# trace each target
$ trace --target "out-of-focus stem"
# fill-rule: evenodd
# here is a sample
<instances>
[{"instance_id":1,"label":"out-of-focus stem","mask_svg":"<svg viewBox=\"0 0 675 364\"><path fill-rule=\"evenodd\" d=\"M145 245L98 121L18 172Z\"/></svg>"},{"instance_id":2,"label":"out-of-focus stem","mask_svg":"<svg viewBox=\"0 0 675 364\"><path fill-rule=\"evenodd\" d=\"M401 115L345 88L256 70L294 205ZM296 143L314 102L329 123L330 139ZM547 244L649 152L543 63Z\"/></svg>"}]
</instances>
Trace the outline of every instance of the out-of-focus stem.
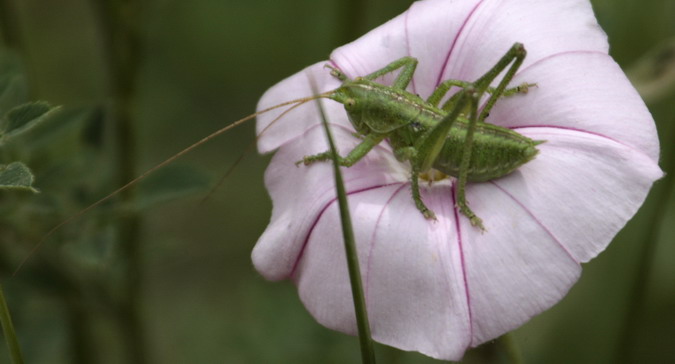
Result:
<instances>
[{"instance_id":1,"label":"out-of-focus stem","mask_svg":"<svg viewBox=\"0 0 675 364\"><path fill-rule=\"evenodd\" d=\"M641 320L654 260L658 236L668 208L668 202L672 200L675 181L673 177L675 170L675 161L673 144L669 143L670 147L662 153L669 158L668 165L664 168L666 175L654 192L657 196L657 206L651 211L648 228L641 244L642 249L639 257L636 276L629 294L628 308L623 321L623 326L620 332L615 351L613 363L631 362L635 339ZM661 140L675 140L675 128L671 126L671 135Z\"/></svg>"},{"instance_id":2,"label":"out-of-focus stem","mask_svg":"<svg viewBox=\"0 0 675 364\"><path fill-rule=\"evenodd\" d=\"M512 333L507 333L498 338L498 343L505 355L509 363L514 364L523 364L524 362L520 349Z\"/></svg>"},{"instance_id":3,"label":"out-of-focus stem","mask_svg":"<svg viewBox=\"0 0 675 364\"><path fill-rule=\"evenodd\" d=\"M139 28L140 11L138 2L134 0L91 0L100 24L104 56L108 63L108 76L111 99L109 119L115 135L115 154L117 174L117 185L124 185L136 176L136 145L132 112L140 55L140 43ZM129 362L139 364L148 362L145 349L144 330L141 322L140 301L142 290L140 243L140 215L130 208L131 211L121 218L118 224L119 242L126 269L123 280L124 290L118 313L128 351ZM121 194L122 204L133 206L135 197L134 190L124 190Z\"/></svg>"},{"instance_id":4,"label":"out-of-focus stem","mask_svg":"<svg viewBox=\"0 0 675 364\"><path fill-rule=\"evenodd\" d=\"M338 2L338 12L337 17L338 21L337 40L337 45L345 44L356 39L366 31L366 13L365 8L368 2L365 0L343 0Z\"/></svg>"},{"instance_id":5,"label":"out-of-focus stem","mask_svg":"<svg viewBox=\"0 0 675 364\"><path fill-rule=\"evenodd\" d=\"M2 35L2 41L5 46L9 48L19 48L20 34L16 18L16 13L13 2L10 0L0 0L0 31Z\"/></svg>"}]
</instances>

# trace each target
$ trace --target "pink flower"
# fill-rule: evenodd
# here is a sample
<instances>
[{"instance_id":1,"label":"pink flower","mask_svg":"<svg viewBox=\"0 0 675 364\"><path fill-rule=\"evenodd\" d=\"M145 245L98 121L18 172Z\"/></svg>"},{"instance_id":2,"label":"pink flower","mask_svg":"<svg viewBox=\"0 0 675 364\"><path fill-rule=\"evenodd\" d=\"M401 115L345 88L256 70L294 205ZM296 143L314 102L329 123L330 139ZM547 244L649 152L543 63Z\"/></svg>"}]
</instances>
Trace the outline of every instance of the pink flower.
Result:
<instances>
[{"instance_id":1,"label":"pink flower","mask_svg":"<svg viewBox=\"0 0 675 364\"><path fill-rule=\"evenodd\" d=\"M546 140L536 158L506 177L483 183L469 183L466 197L473 211L482 218L488 232L480 233L455 207L455 179L447 179L422 188L423 201L436 213L438 221L426 221L411 200L409 165L397 161L385 141L353 167L343 169L352 214L373 338L381 343L443 359L458 360L466 350L514 329L560 300L579 277L582 264L600 253L641 205L654 181L663 175L658 166L659 147L653 119L633 87L609 55L606 36L598 26L588 0L547 1L535 0L429 0L416 3L406 12L354 42L334 50L328 62L351 78L368 74L401 57L415 56L420 62L409 90L425 98L445 79L475 80L489 69L516 42L522 42L529 53L511 85L527 82L538 84L527 94L500 99L486 121L509 128L536 140ZM271 221L253 251L253 264L262 275L271 280L293 279L305 306L318 322L330 328L354 335L356 328L330 163L296 167L294 162L328 149L315 105L308 103L291 111L265 132L258 142L261 153L278 150L264 176L274 204ZM312 94L307 74L312 73L322 92L337 88L340 84L320 62L272 87L260 100L259 109ZM342 105L328 100L324 104L342 155L358 143ZM282 110L259 116L258 131L262 131ZM393 74L380 82L392 82Z\"/></svg>"}]
</instances>

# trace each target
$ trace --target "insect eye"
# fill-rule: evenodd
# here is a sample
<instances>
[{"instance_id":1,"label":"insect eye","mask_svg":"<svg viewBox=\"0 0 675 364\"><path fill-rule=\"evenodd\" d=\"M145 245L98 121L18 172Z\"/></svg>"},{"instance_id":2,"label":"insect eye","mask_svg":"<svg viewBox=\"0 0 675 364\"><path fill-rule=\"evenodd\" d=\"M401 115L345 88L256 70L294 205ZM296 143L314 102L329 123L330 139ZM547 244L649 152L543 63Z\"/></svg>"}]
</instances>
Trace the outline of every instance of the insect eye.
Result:
<instances>
[{"instance_id":1,"label":"insect eye","mask_svg":"<svg viewBox=\"0 0 675 364\"><path fill-rule=\"evenodd\" d=\"M347 99L344 104L345 104L346 107L351 107L355 106L356 102L355 100L350 98L351 99Z\"/></svg>"}]
</instances>

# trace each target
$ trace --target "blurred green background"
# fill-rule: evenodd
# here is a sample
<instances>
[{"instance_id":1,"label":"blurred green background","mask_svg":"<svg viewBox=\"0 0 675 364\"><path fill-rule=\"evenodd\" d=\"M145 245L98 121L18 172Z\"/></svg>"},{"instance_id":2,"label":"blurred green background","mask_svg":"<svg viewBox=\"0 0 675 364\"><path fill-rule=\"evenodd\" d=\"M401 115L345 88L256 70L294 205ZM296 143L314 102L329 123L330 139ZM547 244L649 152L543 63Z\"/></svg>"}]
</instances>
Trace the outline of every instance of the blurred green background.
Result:
<instances>
[{"instance_id":1,"label":"blurred green background","mask_svg":"<svg viewBox=\"0 0 675 364\"><path fill-rule=\"evenodd\" d=\"M138 14L139 57L127 63L137 71L135 94L116 96L114 63L126 59L109 55L116 45L107 38L106 14L94 0L1 0L4 51L11 50L21 57L29 90L26 97L64 106L51 127L36 136L58 134L60 142L44 141L19 154L31 160L41 195L1 193L0 203L20 205L13 212L24 229L10 225L6 215L2 227L1 276L27 363L346 363L359 361L358 340L320 327L306 312L289 282L268 283L253 270L249 253L270 218L271 204L263 185L263 172L270 157L250 153L228 179L204 204L198 201L215 181L253 141L253 122L229 133L177 161L176 173L190 172L179 195L191 194L189 198L170 201L171 193L148 197L138 206L125 205L124 199L103 206L54 235L14 279L10 273L32 245L56 223L117 187L119 158L126 146L110 135L110 115L120 98L133 121L132 165L136 175L221 126L254 111L258 98L268 87L308 65L327 58L331 50L404 11L411 2L401 0L339 1L294 0L192 1L149 0L121 10L121 14ZM517 330L514 335L528 363L666 363L675 361L675 228L675 204L671 178L656 183L646 204L604 253L585 267L583 277L562 302ZM627 70L662 42L675 37L675 0L597 0L592 2L601 25L609 35L612 56ZM648 102L661 135L662 167L671 174L675 128L675 90L670 88ZM142 210L133 262L127 261L115 242L122 235L111 218L121 216L132 219L137 210ZM433 363L427 357L377 346L381 363ZM468 353L466 362L482 362L499 353L491 346ZM137 306L137 322L126 322L128 304ZM629 337L623 336L627 313L634 312ZM653 258L648 271L638 269L645 253ZM123 293L129 289L141 293L136 302ZM6 347L0 345L0 363L7 359ZM142 335L129 341L129 330L133 329ZM631 312L637 292L642 304ZM617 345L627 350L618 355Z\"/></svg>"}]
</instances>

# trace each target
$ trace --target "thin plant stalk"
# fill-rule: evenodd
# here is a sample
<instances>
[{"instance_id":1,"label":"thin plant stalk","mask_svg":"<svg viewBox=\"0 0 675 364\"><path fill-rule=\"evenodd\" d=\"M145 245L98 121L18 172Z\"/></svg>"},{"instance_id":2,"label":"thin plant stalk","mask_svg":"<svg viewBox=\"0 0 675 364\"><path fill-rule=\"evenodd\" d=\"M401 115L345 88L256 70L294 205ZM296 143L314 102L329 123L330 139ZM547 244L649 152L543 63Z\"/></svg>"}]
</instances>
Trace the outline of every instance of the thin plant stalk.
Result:
<instances>
[{"instance_id":1,"label":"thin plant stalk","mask_svg":"<svg viewBox=\"0 0 675 364\"><path fill-rule=\"evenodd\" d=\"M362 282L358 257L346 193L337 157L338 153L334 143L324 110L319 99L316 103L320 114L331 152L334 171L336 190L344 241L346 255L355 311L362 358L362 363L367 364L375 364L374 344L372 340L365 301L365 297ZM313 93L317 95L316 87L311 77Z\"/></svg>"},{"instance_id":2,"label":"thin plant stalk","mask_svg":"<svg viewBox=\"0 0 675 364\"><path fill-rule=\"evenodd\" d=\"M509 363L514 364L525 364L519 347L514 337L513 333L507 333L498 338L497 342L503 352Z\"/></svg>"},{"instance_id":3,"label":"thin plant stalk","mask_svg":"<svg viewBox=\"0 0 675 364\"><path fill-rule=\"evenodd\" d=\"M132 110L136 92L136 87L141 51L139 30L140 10L140 2L133 0L91 0L92 6L97 14L102 38L104 57L107 61L108 78L111 97L110 114L110 122L115 135L116 180L118 185L123 185L137 176L136 156L137 144L135 140L135 132ZM123 298L118 309L119 321L128 351L129 363L142 364L148 362L145 346L144 333L140 308L142 289L140 242L141 226L141 217L136 211L130 211L121 218L118 227L121 253L125 262ZM133 190L125 190L120 193L123 204L132 206L136 196Z\"/></svg>"},{"instance_id":4,"label":"thin plant stalk","mask_svg":"<svg viewBox=\"0 0 675 364\"><path fill-rule=\"evenodd\" d=\"M24 362L20 347L18 341L5 298L1 284L0 287L0 322L2 326L4 337L7 344L11 362L14 364L23 364Z\"/></svg>"},{"instance_id":5,"label":"thin plant stalk","mask_svg":"<svg viewBox=\"0 0 675 364\"><path fill-rule=\"evenodd\" d=\"M641 245L642 249L638 258L636 277L630 290L628 307L618 339L613 362L627 362L631 361L632 352L644 309L646 296L653 265L659 233L664 222L664 218L669 207L669 203L672 199L674 191L675 180L672 175L675 171L675 160L672 156L674 151L672 147L662 154L670 156L669 164L665 166L666 176L661 182L661 187L658 194L658 204L651 212L650 222ZM675 135L675 128L671 128L670 136L662 140L672 140Z\"/></svg>"}]
</instances>

